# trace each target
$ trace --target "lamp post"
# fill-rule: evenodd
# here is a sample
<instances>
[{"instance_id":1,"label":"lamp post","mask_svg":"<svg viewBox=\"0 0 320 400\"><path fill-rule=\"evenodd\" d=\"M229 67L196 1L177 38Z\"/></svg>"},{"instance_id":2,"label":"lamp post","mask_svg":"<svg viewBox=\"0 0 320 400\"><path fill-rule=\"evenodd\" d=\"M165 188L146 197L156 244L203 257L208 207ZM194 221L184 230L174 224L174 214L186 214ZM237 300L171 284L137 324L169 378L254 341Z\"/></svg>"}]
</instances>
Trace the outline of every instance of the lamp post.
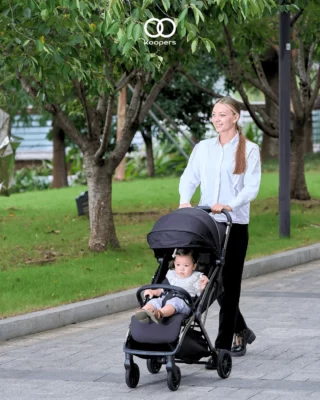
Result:
<instances>
[{"instance_id":1,"label":"lamp post","mask_svg":"<svg viewBox=\"0 0 320 400\"><path fill-rule=\"evenodd\" d=\"M279 21L279 40L280 44L279 74L279 237L290 237L290 58L291 54L290 33L290 12L280 12Z\"/></svg>"}]
</instances>

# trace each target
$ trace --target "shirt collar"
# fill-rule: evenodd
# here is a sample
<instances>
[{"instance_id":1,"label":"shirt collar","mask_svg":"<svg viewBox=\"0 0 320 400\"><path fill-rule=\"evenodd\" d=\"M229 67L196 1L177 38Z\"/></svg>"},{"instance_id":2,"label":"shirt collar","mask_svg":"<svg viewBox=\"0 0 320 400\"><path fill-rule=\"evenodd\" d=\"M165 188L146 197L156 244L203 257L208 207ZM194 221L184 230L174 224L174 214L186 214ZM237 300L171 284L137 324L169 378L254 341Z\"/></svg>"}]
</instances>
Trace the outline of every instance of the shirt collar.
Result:
<instances>
[{"instance_id":1,"label":"shirt collar","mask_svg":"<svg viewBox=\"0 0 320 400\"><path fill-rule=\"evenodd\" d=\"M232 144L232 145L237 143L239 140L239 133L237 132L235 136L228 142L225 144ZM214 138L213 144L215 145L220 144L219 139L219 134L218 136Z\"/></svg>"}]
</instances>

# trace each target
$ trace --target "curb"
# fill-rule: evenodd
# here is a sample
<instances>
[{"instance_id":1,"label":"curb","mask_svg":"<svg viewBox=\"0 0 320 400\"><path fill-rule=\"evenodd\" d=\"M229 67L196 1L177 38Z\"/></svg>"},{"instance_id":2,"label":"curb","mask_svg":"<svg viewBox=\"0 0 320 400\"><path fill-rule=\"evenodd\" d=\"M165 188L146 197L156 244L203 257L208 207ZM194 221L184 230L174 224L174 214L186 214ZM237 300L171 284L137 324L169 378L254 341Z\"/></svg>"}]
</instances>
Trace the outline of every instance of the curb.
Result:
<instances>
[{"instance_id":1,"label":"curb","mask_svg":"<svg viewBox=\"0 0 320 400\"><path fill-rule=\"evenodd\" d=\"M37 333L92 319L97 318L138 307L138 303L136 297L136 289L131 289L125 291L88 300L61 306L54 308L0 320L0 341L7 340L23 336ZM310 262L320 259L320 242L313 245L249 261L245 263L243 274L243 279L259 276Z\"/></svg>"}]
</instances>

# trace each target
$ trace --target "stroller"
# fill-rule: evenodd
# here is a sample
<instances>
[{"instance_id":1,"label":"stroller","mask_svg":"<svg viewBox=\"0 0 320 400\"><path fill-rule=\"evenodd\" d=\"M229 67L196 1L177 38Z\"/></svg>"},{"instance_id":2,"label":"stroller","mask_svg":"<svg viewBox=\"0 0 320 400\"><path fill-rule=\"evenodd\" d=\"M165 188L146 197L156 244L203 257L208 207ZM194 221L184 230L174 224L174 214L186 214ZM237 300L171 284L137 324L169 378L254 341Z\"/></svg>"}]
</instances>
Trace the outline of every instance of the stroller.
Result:
<instances>
[{"instance_id":1,"label":"stroller","mask_svg":"<svg viewBox=\"0 0 320 400\"><path fill-rule=\"evenodd\" d=\"M148 371L152 374L157 374L164 363L166 367L168 388L173 391L178 390L181 379L181 372L176 363L197 364L207 364L209 361L199 361L203 358L211 357L213 367L221 378L228 378L232 368L232 361L230 353L225 350L216 351L204 327L209 307L223 292L222 279L222 269L232 222L230 215L226 210L221 211L228 218L226 223L218 223L209 215L211 211L210 207L198 207L194 208L182 208L161 217L155 224L152 230L147 236L147 240L159 264L150 284L142 286L137 292L137 298L141 308L148 300L143 298L143 291L147 289L157 289L162 288L168 295L181 297L191 309L190 315L176 314L168 318L164 318L161 324L157 324L151 321L147 324L142 324L132 315L131 322L124 345L125 359L125 379L128 387L134 388L138 385L140 374L138 365L134 363L133 355L146 360ZM175 248L192 248L198 252L197 270L204 273L210 280L199 297L192 298L188 292L179 287L170 285L165 277Z\"/></svg>"}]
</instances>

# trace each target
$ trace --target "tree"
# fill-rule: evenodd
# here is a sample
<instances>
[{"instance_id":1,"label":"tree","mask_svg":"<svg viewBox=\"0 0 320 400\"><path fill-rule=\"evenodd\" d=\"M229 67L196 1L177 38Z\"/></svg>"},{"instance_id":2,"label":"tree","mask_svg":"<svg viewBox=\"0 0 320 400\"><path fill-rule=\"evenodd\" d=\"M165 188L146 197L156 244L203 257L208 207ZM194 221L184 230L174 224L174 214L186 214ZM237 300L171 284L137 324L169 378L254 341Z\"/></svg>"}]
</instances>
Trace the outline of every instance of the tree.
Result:
<instances>
[{"instance_id":1,"label":"tree","mask_svg":"<svg viewBox=\"0 0 320 400\"><path fill-rule=\"evenodd\" d=\"M12 4L0 4L1 18L0 24L1 40L1 74L10 76L19 82L23 89L47 111L54 116L62 129L83 152L88 185L89 199L90 231L89 248L95 251L105 250L108 245L118 247L111 205L112 177L115 169L126 154L138 126L142 123L156 98L162 90L170 81L179 64L185 63L200 46L210 51L216 47L207 36L207 18L217 21L222 14L241 23L247 18L260 18L265 9L274 5L273 0L256 0L248 7L248 1L236 0L229 2L214 0L192 2L162 0L161 8L156 0L124 2L117 0L93 0L89 2L81 0L17 0ZM112 151L109 147L110 131L116 94L130 83L135 87L127 111L121 138ZM177 43L151 40L144 31L144 24L149 18L166 16L170 9L177 27ZM86 134L76 127L57 100L59 94L68 97L70 102L81 104L86 120ZM156 33L155 25L149 24L148 29Z\"/></svg>"}]
</instances>

